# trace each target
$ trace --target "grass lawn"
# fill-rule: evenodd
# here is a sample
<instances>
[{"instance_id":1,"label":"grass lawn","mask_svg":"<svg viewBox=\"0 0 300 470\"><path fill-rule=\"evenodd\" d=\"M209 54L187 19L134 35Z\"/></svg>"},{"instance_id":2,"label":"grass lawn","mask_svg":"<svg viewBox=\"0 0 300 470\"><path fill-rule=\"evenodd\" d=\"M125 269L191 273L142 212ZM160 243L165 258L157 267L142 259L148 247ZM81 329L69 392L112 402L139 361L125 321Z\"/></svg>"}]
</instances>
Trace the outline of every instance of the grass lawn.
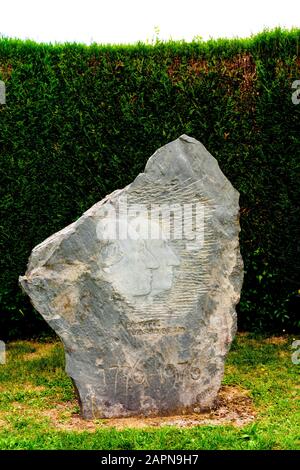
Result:
<instances>
[{"instance_id":1,"label":"grass lawn","mask_svg":"<svg viewBox=\"0 0 300 470\"><path fill-rule=\"evenodd\" d=\"M42 342L18 341L7 345L7 365L0 365L0 449L187 449L300 449L300 382L299 378L300 366L292 363L291 357L292 351L291 344L295 337L287 336L266 338L240 333L235 340L228 358L219 407L212 413L193 420L195 416L188 419L151 419L143 421L144 427L139 427L139 420L96 420L92 422L83 421L78 415L79 410L74 394L71 382L64 372L64 355L60 342Z\"/></svg>"}]
</instances>

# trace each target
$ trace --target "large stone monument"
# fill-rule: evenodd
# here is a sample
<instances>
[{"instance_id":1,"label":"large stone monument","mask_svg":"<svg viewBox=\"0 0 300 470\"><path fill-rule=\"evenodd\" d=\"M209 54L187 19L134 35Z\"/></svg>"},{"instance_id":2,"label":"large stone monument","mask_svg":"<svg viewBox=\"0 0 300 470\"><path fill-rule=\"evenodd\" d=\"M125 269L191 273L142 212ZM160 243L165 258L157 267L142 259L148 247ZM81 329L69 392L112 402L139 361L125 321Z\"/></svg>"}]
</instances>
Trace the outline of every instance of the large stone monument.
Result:
<instances>
[{"instance_id":1,"label":"large stone monument","mask_svg":"<svg viewBox=\"0 0 300 470\"><path fill-rule=\"evenodd\" d=\"M115 191L85 212L77 221L51 236L33 249L25 276L20 277L20 283L31 299L33 305L60 337L65 348L67 374L71 377L79 397L82 413L85 418L142 415L160 415L198 411L212 406L219 390L223 374L225 358L236 331L236 316L235 307L239 299L243 275L243 266L239 248L239 195L221 171L216 160L199 141L183 134L176 140L157 150L148 161L144 173L139 174L134 181L123 189Z\"/></svg>"}]
</instances>

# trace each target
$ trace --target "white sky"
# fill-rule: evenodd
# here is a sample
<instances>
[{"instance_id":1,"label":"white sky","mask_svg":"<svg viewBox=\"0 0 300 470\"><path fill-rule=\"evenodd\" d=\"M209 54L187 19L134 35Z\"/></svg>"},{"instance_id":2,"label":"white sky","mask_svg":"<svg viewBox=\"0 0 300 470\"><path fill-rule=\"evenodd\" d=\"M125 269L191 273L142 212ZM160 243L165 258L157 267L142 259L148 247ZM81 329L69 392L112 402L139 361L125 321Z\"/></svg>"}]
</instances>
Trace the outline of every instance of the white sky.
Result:
<instances>
[{"instance_id":1,"label":"white sky","mask_svg":"<svg viewBox=\"0 0 300 470\"><path fill-rule=\"evenodd\" d=\"M180 0L35 0L0 0L0 35L21 38L29 38L41 42L57 42L74 41L88 44L92 42L105 43L133 43L139 40L150 41L155 37L155 28L159 27L159 39L166 40L171 38L190 40L199 35L205 40L211 37L245 37L260 31L265 27L272 28L279 25L287 28L300 27L300 0Z\"/></svg>"}]
</instances>

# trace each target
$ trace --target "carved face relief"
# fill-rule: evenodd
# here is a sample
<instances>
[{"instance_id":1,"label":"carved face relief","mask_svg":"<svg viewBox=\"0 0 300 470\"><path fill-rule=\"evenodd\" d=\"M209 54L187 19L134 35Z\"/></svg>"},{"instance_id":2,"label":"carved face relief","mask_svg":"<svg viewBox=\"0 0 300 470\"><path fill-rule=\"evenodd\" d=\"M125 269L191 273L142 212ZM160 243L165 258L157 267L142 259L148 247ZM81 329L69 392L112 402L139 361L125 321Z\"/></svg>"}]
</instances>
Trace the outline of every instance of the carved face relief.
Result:
<instances>
[{"instance_id":1,"label":"carved face relief","mask_svg":"<svg viewBox=\"0 0 300 470\"><path fill-rule=\"evenodd\" d=\"M136 302L140 296L143 300L149 299L159 293L171 288L173 281L173 270L175 266L179 266L180 262L178 257L168 243L166 239L145 239L140 231L133 232L133 226L128 222L128 233L129 235L127 239L121 239L107 240L100 252L99 263L105 277L114 287L119 292L126 298ZM146 218L142 222L146 224L150 223Z\"/></svg>"}]
</instances>

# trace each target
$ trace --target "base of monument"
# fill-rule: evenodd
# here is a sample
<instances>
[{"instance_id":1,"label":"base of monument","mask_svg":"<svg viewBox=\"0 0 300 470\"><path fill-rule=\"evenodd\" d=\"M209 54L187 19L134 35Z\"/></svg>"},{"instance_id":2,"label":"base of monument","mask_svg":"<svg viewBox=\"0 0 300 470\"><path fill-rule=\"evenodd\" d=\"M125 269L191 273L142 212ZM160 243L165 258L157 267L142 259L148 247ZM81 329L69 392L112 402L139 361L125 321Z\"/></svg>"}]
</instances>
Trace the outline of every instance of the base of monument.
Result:
<instances>
[{"instance_id":1,"label":"base of monument","mask_svg":"<svg viewBox=\"0 0 300 470\"><path fill-rule=\"evenodd\" d=\"M222 386L218 396L215 405L212 409L200 413L174 414L166 416L138 416L101 419L100 424L98 419L91 420L84 419L78 413L74 413L74 408L73 404L65 404L48 411L47 415L55 426L60 429L71 430L96 430L101 423L101 427L113 427L119 430L128 428L137 429L152 427L172 426L177 427L189 427L203 425L225 425L244 426L254 421L256 414L252 401L247 392L237 386ZM63 422L60 417L61 412L65 416Z\"/></svg>"}]
</instances>

